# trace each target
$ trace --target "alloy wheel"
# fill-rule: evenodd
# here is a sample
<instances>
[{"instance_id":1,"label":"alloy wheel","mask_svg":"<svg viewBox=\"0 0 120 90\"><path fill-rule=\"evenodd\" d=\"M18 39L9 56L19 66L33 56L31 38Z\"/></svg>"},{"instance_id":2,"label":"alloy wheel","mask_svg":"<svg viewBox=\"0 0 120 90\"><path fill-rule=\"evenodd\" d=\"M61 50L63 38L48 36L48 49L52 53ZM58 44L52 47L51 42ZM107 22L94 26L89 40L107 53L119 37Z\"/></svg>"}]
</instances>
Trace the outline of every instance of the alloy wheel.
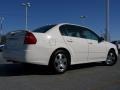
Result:
<instances>
[{"instance_id":1,"label":"alloy wheel","mask_svg":"<svg viewBox=\"0 0 120 90\"><path fill-rule=\"evenodd\" d=\"M67 58L64 54L60 53L56 55L54 65L57 71L60 72L64 72L66 69L68 64L67 59Z\"/></svg>"},{"instance_id":2,"label":"alloy wheel","mask_svg":"<svg viewBox=\"0 0 120 90\"><path fill-rule=\"evenodd\" d=\"M111 52L108 54L108 56L106 62L107 65L111 65L115 63L116 62L116 58L115 53Z\"/></svg>"}]
</instances>

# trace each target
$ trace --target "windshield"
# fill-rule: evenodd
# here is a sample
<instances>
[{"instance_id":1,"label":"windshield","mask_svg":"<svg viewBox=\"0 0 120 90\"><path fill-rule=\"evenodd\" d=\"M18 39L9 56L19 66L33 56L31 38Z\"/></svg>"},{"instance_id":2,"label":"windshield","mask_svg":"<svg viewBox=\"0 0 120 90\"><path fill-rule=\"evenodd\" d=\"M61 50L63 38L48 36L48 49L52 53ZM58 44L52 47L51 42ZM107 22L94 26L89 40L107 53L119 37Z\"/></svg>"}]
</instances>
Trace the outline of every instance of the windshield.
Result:
<instances>
[{"instance_id":1,"label":"windshield","mask_svg":"<svg viewBox=\"0 0 120 90\"><path fill-rule=\"evenodd\" d=\"M42 27L41 27L34 30L32 31L34 32L43 33L47 32L47 31L57 25L47 25Z\"/></svg>"}]
</instances>

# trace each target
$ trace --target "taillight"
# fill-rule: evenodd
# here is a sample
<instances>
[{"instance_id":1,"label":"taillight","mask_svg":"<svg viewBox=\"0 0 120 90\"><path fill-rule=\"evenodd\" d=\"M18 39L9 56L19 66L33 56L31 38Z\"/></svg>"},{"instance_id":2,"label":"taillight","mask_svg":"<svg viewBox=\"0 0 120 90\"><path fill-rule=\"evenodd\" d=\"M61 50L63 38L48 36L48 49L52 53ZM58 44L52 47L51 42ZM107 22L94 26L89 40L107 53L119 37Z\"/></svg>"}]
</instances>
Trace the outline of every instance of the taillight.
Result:
<instances>
[{"instance_id":1,"label":"taillight","mask_svg":"<svg viewBox=\"0 0 120 90\"><path fill-rule=\"evenodd\" d=\"M36 38L33 34L34 33L28 32L27 32L25 36L24 43L25 44L36 44L37 43L37 39Z\"/></svg>"}]
</instances>

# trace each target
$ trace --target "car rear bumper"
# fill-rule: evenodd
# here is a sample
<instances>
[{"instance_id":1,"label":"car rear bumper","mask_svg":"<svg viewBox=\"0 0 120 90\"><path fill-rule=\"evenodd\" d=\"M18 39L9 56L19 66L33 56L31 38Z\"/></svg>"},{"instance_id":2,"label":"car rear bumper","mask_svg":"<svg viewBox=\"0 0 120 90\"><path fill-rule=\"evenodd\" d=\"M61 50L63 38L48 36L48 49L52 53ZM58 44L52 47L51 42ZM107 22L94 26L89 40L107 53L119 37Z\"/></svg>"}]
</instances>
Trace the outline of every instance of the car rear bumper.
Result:
<instances>
[{"instance_id":1,"label":"car rear bumper","mask_svg":"<svg viewBox=\"0 0 120 90\"><path fill-rule=\"evenodd\" d=\"M19 62L28 63L37 64L44 65L48 65L50 55L47 54L49 53L46 53L43 51L44 52L40 51L39 52L35 51L36 52L29 50L22 50L24 51L20 50L22 51L12 50L4 50L3 53L3 57L7 60Z\"/></svg>"}]
</instances>

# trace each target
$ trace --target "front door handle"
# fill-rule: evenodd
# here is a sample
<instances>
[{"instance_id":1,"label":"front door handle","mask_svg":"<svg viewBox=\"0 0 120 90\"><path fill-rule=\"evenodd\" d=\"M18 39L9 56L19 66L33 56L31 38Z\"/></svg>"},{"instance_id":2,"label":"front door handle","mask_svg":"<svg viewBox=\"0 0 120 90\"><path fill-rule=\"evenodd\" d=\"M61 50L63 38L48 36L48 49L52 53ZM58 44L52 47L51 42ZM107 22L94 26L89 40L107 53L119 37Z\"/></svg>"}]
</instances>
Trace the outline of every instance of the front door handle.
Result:
<instances>
[{"instance_id":1,"label":"front door handle","mask_svg":"<svg viewBox=\"0 0 120 90\"><path fill-rule=\"evenodd\" d=\"M87 43L90 44L94 44L91 42Z\"/></svg>"}]
</instances>

